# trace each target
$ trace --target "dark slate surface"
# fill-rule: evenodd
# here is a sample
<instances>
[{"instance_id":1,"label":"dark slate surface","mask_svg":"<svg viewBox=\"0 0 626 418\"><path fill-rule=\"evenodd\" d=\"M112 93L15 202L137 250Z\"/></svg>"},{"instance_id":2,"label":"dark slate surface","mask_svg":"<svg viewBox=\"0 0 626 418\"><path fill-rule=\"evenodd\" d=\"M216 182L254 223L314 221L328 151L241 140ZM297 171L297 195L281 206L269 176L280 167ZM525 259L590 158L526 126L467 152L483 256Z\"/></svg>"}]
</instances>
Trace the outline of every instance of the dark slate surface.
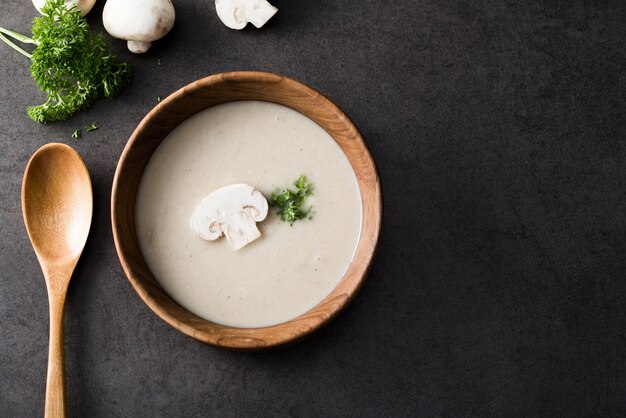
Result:
<instances>
[{"instance_id":1,"label":"dark slate surface","mask_svg":"<svg viewBox=\"0 0 626 418\"><path fill-rule=\"evenodd\" d=\"M197 417L292 416L296 417L508 416L624 416L626 412L626 265L625 254L626 220L625 170L626 10L622 0L505 2L501 1L433 0L276 2L281 12L262 30L230 31L220 24L210 0L178 0L175 30L144 56L131 56L120 41L111 41L119 55L135 64L136 78L131 88L115 101L103 101L65 123L39 127L25 116L25 107L42 99L30 78L27 59L0 45L0 191L0 417L42 416L47 355L47 306L44 282L22 223L20 201L21 174L31 153L50 140L70 143L84 156L95 186L95 217L92 234L70 288L66 314L67 381L70 417ZM290 76L319 89L346 111L361 130L378 164L385 194L385 227L376 263L359 297L336 321L310 339L280 352L249 354L226 352L199 343L170 328L146 307L125 279L113 248L109 209L111 183L117 159L135 126L160 97L204 75L231 70L267 70ZM28 0L2 0L0 25L28 33L34 12ZM69 138L74 129L96 120L102 128L75 141ZM88 19L98 29L103 0Z\"/></svg>"}]
</instances>

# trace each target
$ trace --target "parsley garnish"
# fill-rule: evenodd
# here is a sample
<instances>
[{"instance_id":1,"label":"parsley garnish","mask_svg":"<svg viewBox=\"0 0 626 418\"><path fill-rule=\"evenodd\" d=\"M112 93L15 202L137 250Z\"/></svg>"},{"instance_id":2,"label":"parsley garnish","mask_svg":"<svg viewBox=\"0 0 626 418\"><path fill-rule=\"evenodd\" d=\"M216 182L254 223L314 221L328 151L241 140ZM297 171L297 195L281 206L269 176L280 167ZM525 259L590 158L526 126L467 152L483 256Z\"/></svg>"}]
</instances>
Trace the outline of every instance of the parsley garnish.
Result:
<instances>
[{"instance_id":1,"label":"parsley garnish","mask_svg":"<svg viewBox=\"0 0 626 418\"><path fill-rule=\"evenodd\" d=\"M71 136L73 139L77 139L81 138L82 134L81 130L79 129L74 131Z\"/></svg>"},{"instance_id":2,"label":"parsley garnish","mask_svg":"<svg viewBox=\"0 0 626 418\"><path fill-rule=\"evenodd\" d=\"M22 54L31 59L30 71L37 85L48 96L46 102L40 105L29 107L27 113L34 120L40 123L45 123L67 119L76 112L90 107L98 97L112 97L118 95L132 78L132 67L126 63L118 63L115 56L110 53L105 37L101 34L96 35L89 33L89 26L76 7L67 7L62 0L48 0L42 9L42 16L34 19L31 38L0 27L0 39ZM31 55L10 41L7 36L23 43L37 45Z\"/></svg>"},{"instance_id":3,"label":"parsley garnish","mask_svg":"<svg viewBox=\"0 0 626 418\"><path fill-rule=\"evenodd\" d=\"M295 221L306 218L312 219L311 211L311 207L305 210L301 208L306 197L312 195L314 190L313 185L307 181L306 176L302 175L293 183L296 187L295 191L289 188L279 189L272 193L270 204L278 209L277 213L283 221L289 222L291 226Z\"/></svg>"},{"instance_id":4,"label":"parsley garnish","mask_svg":"<svg viewBox=\"0 0 626 418\"><path fill-rule=\"evenodd\" d=\"M96 130L100 127L97 126L97 122L94 122L90 125L88 125L83 128L85 128L87 132L91 132Z\"/></svg>"}]
</instances>

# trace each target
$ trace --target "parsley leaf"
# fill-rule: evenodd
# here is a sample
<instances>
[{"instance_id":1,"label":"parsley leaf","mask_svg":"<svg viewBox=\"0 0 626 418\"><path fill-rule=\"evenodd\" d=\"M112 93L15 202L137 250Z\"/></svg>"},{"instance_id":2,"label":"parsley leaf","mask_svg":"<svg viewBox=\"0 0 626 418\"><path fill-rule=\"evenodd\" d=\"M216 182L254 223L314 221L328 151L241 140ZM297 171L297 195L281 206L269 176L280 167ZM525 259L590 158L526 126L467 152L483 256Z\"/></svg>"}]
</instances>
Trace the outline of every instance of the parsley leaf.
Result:
<instances>
[{"instance_id":1,"label":"parsley leaf","mask_svg":"<svg viewBox=\"0 0 626 418\"><path fill-rule=\"evenodd\" d=\"M296 187L295 191L289 188L279 189L272 193L270 201L271 206L278 208L277 215L279 215L283 221L289 222L291 226L295 221L300 220L305 218L312 219L311 211L311 207L305 210L301 209L306 197L312 195L314 190L312 183L309 183L306 176L302 175L293 183Z\"/></svg>"},{"instance_id":2,"label":"parsley leaf","mask_svg":"<svg viewBox=\"0 0 626 418\"><path fill-rule=\"evenodd\" d=\"M76 112L90 107L97 98L104 97L113 97L119 94L125 86L129 84L132 78L132 67L127 63L118 63L116 57L109 52L108 44L102 34L94 35L89 32L89 26L76 7L67 8L63 0L48 0L42 9L42 16L34 19L32 31L32 39L0 27L0 39L24 55L31 58L30 71L37 85L47 96L47 100L42 104L28 108L27 113L34 120L40 123L45 123L67 119ZM36 49L30 54L15 45L5 35L24 43L35 43Z\"/></svg>"}]
</instances>

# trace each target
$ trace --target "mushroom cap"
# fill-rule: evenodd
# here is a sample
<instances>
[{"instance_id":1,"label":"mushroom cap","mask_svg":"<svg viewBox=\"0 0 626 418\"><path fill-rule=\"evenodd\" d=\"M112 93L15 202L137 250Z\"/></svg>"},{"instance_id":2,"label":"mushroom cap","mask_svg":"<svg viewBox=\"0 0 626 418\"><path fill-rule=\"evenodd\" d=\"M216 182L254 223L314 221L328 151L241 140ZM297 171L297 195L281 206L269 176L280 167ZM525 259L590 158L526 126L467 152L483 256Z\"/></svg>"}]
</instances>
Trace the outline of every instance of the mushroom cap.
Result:
<instances>
[{"instance_id":1,"label":"mushroom cap","mask_svg":"<svg viewBox=\"0 0 626 418\"><path fill-rule=\"evenodd\" d=\"M65 4L69 7L72 5L76 6L81 12L81 16L84 16L90 12L94 5L97 0L65 0ZM47 0L32 0L34 6L40 13Z\"/></svg>"},{"instance_id":2,"label":"mushroom cap","mask_svg":"<svg viewBox=\"0 0 626 418\"><path fill-rule=\"evenodd\" d=\"M104 6L103 15L103 24L108 33L115 38L134 41L147 42L151 42L159 39L166 35L174 25L175 19L175 11L171 0L108 0Z\"/></svg>"},{"instance_id":3,"label":"mushroom cap","mask_svg":"<svg viewBox=\"0 0 626 418\"><path fill-rule=\"evenodd\" d=\"M203 238L209 240L214 240L222 236L223 231L219 226L220 221L228 221L229 215L239 213L243 211L257 223L265 219L268 213L268 204L267 200L259 190L252 186L247 184L232 184L218 189L207 196L197 205L192 216L191 222L191 226L194 231Z\"/></svg>"}]
</instances>

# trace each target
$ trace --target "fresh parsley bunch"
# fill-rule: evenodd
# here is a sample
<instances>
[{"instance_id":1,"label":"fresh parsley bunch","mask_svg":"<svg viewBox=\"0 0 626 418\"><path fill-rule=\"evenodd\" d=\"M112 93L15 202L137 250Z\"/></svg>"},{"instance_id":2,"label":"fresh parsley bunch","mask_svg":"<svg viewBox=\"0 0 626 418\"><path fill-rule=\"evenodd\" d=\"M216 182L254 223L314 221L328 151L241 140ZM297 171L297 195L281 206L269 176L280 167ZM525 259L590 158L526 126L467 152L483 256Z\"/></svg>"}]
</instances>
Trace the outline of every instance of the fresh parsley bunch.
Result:
<instances>
[{"instance_id":1,"label":"fresh parsley bunch","mask_svg":"<svg viewBox=\"0 0 626 418\"><path fill-rule=\"evenodd\" d=\"M307 177L302 175L293 183L296 187L296 191L287 188L273 192L271 197L270 204L278 209L277 213L283 221L289 222L292 225L295 221L309 217L310 219L311 208L304 210L302 208L305 198L313 194L313 185L307 181Z\"/></svg>"},{"instance_id":2,"label":"fresh parsley bunch","mask_svg":"<svg viewBox=\"0 0 626 418\"><path fill-rule=\"evenodd\" d=\"M76 112L90 107L98 97L113 97L119 94L132 80L132 67L127 63L118 63L116 57L109 52L108 45L102 34L91 34L86 20L80 16L80 11L74 7L68 8L62 0L48 0L42 10L42 16L34 19L31 38L0 27L0 38L19 52L31 59L30 71L37 85L49 98L42 104L28 108L27 113L34 120L40 123L45 123L67 119ZM11 42L5 35L9 36L23 43L35 44L36 48L31 55Z\"/></svg>"}]
</instances>

